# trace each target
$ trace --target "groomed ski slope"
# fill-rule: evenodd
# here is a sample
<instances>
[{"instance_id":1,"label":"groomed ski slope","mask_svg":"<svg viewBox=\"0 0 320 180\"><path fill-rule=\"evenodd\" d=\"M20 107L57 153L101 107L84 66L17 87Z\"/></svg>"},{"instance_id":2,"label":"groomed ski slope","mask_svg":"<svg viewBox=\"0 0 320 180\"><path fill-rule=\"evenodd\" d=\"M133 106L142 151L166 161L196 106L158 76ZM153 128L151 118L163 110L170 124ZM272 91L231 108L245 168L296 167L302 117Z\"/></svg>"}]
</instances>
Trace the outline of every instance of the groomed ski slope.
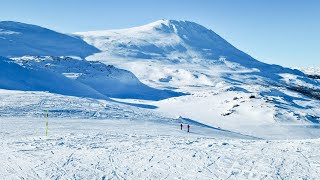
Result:
<instances>
[{"instance_id":1,"label":"groomed ski slope","mask_svg":"<svg viewBox=\"0 0 320 180\"><path fill-rule=\"evenodd\" d=\"M228 138L212 134L206 135L190 132L182 131L176 126L156 122L122 120L80 119L49 119L49 136L45 138L44 133L45 120L41 118L1 118L0 159L1 164L0 173L1 179L315 179L319 178L320 168L320 154L318 150L320 146L320 140L263 140Z\"/></svg>"}]
</instances>

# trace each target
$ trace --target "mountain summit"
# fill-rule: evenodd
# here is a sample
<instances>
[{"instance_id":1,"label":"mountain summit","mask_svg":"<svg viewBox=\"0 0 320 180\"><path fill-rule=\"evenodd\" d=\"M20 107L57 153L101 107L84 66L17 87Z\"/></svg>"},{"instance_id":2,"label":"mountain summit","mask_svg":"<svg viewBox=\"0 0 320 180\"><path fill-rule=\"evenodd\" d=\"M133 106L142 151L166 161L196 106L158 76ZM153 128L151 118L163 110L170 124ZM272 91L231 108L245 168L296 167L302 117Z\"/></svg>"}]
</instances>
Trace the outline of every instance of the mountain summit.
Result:
<instances>
[{"instance_id":1,"label":"mountain summit","mask_svg":"<svg viewBox=\"0 0 320 180\"><path fill-rule=\"evenodd\" d=\"M77 35L81 36L85 41L110 55L150 59L150 58L157 59L166 58L164 59L178 60L201 59L208 59L217 60L222 56L228 60L239 63L245 66L255 66L256 63L260 64L260 63L248 55L233 46L213 31L193 22L188 21L166 20L160 20L149 24L132 28L117 30L95 31L74 33Z\"/></svg>"}]
</instances>

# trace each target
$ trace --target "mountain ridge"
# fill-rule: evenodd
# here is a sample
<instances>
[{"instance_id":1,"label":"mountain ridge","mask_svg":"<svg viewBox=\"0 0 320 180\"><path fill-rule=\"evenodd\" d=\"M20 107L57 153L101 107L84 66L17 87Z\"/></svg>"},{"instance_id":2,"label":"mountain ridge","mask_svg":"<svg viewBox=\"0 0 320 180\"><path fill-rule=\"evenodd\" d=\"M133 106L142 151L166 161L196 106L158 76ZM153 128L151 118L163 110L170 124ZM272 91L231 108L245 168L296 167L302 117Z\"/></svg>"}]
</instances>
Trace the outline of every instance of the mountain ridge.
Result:
<instances>
[{"instance_id":1,"label":"mountain ridge","mask_svg":"<svg viewBox=\"0 0 320 180\"><path fill-rule=\"evenodd\" d=\"M0 46L2 47L0 50L0 56L11 57L15 57L27 55L44 56L44 55L61 56L77 56L83 58L94 53L99 52L98 49L88 44L82 40L78 38L54 31L40 26L18 22L12 21L0 21Z\"/></svg>"}]
</instances>

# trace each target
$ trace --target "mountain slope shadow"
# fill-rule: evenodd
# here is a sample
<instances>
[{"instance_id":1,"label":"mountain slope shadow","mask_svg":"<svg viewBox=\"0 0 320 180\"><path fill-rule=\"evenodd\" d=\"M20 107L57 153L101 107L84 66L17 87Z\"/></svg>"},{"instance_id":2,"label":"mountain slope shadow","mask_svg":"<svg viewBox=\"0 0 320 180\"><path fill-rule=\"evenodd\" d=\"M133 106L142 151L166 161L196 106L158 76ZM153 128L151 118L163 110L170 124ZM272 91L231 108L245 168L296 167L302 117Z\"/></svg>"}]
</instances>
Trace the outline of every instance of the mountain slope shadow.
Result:
<instances>
[{"instance_id":1,"label":"mountain slope shadow","mask_svg":"<svg viewBox=\"0 0 320 180\"><path fill-rule=\"evenodd\" d=\"M105 99L109 99L106 96L89 87L78 82L74 81L56 73L46 71L39 69L32 69L20 66L13 61L6 58L0 57L0 88L3 89L13 90L30 91L46 91L59 94L72 96L85 97Z\"/></svg>"},{"instance_id":2,"label":"mountain slope shadow","mask_svg":"<svg viewBox=\"0 0 320 180\"><path fill-rule=\"evenodd\" d=\"M33 91L46 91L59 94L72 96L110 100L109 97L122 98L142 99L151 100L160 100L185 94L167 90L160 90L149 87L140 82L131 72L119 69L112 66L107 66L98 62L91 62L83 60L77 60L70 58L36 57L38 58L30 56L22 58L16 58L15 61L5 58L0 58L0 88L12 90ZM145 108L157 108L154 106L139 104L130 104L129 105Z\"/></svg>"}]
</instances>

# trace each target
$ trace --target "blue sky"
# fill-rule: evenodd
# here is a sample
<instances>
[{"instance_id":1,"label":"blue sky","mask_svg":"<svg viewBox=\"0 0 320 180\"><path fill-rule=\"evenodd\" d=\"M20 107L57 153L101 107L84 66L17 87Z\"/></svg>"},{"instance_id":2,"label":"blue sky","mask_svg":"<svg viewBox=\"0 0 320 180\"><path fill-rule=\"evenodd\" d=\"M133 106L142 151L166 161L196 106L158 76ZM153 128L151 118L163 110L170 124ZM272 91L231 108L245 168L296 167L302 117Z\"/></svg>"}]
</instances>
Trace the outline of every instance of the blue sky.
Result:
<instances>
[{"instance_id":1,"label":"blue sky","mask_svg":"<svg viewBox=\"0 0 320 180\"><path fill-rule=\"evenodd\" d=\"M67 33L81 31L126 28L146 24L161 19L167 19L188 20L196 22L213 30L239 49L251 55L255 58L261 61L288 66L320 66L320 1L316 0L203 0L86 0L0 0L0 20L10 20L40 25L48 28Z\"/></svg>"}]
</instances>

